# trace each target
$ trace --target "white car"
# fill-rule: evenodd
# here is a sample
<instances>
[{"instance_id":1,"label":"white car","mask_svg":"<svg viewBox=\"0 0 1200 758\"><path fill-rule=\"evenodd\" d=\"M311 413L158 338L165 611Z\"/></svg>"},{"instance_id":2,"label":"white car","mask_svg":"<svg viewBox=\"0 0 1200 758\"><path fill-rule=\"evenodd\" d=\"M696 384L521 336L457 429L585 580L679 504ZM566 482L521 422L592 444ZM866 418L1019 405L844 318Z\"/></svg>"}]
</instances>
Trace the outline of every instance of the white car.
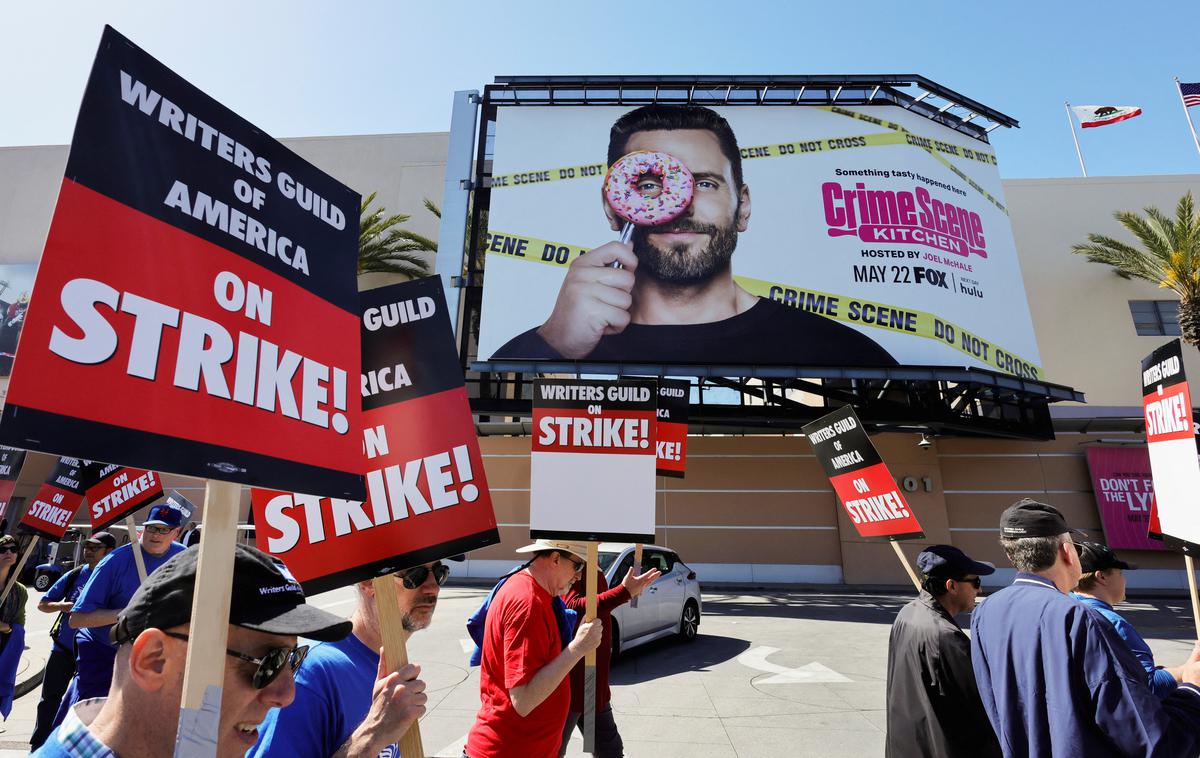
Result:
<instances>
[{"instance_id":1,"label":"white car","mask_svg":"<svg viewBox=\"0 0 1200 758\"><path fill-rule=\"evenodd\" d=\"M695 573L670 549L654 545L643 545L642 572L657 568L663 573L638 599L637 608L626 602L613 611L613 655L659 638L676 635L686 642L693 642L698 632L702 607L699 583ZM598 552L599 566L611 588L620 583L633 563L635 546L630 543L600 543Z\"/></svg>"}]
</instances>

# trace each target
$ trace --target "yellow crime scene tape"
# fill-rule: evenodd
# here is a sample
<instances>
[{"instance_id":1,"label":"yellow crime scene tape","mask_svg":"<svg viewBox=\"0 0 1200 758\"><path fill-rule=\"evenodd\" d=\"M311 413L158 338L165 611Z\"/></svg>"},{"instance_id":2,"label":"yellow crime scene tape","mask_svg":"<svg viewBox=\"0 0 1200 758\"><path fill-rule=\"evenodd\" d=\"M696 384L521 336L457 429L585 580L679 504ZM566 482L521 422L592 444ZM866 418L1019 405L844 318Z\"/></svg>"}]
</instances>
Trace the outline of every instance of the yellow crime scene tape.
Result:
<instances>
[{"instance_id":1,"label":"yellow crime scene tape","mask_svg":"<svg viewBox=\"0 0 1200 758\"><path fill-rule=\"evenodd\" d=\"M960 157L990 165L998 165L995 156L989 153L915 134L900 124L839 106L815 106L823 110L886 128L890 132L826 138L744 147L739 150L743 160L818 154L850 149L896 145L908 145L925 151L998 209L1007 215L1007 208L964 172L948 160L945 156ZM593 163L573 166L533 170L491 176L490 188L509 188L569 180L604 177L608 171L606 163Z\"/></svg>"},{"instance_id":2,"label":"yellow crime scene tape","mask_svg":"<svg viewBox=\"0 0 1200 758\"><path fill-rule=\"evenodd\" d=\"M792 285L735 275L734 280L751 294L815 313L834 320L937 341L1000 370L1023 378L1042 379L1042 367L988 340L953 322L947 321L931 313L854 297L802 288ZM487 255L564 268L591 248L520 235L490 230L485 234L485 251Z\"/></svg>"}]
</instances>

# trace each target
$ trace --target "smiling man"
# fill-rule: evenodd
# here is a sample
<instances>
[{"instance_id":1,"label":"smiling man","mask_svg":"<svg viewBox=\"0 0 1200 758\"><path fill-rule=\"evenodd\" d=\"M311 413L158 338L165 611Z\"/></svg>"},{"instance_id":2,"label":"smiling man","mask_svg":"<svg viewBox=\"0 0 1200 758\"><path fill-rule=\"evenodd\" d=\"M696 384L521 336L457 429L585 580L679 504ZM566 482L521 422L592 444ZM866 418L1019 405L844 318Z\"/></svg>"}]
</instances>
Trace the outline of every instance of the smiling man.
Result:
<instances>
[{"instance_id":1,"label":"smiling man","mask_svg":"<svg viewBox=\"0 0 1200 758\"><path fill-rule=\"evenodd\" d=\"M727 121L711 109L698 106L647 105L623 115L611 128L607 162L610 166L631 151L665 152L685 163L696 181L692 203L680 217L658 226L634 226L631 243L609 242L572 261L551 314L543 324L516 337L498 349L492 358L620 360L693 363L712 362L821 365L892 366L897 362L870 338L836 321L751 294L734 281L731 262L740 234L748 230L751 214L750 186L744 182L737 139ZM602 200L611 229L618 233L625 222Z\"/></svg>"},{"instance_id":2,"label":"smiling man","mask_svg":"<svg viewBox=\"0 0 1200 758\"><path fill-rule=\"evenodd\" d=\"M371 580L358 583L358 606L352 618L353 633L342 640L315 646L296 682L296 701L286 709L272 711L263 727L260 740L250 757L323 758L334 756L353 758L375 758L379 755L399 755L398 741L425 711L425 683L417 678L421 669L412 663L391 674L386 670L380 651L383 645L377 597ZM404 630L410 633L429 627L441 588L451 570L439 560L391 574L397 586L397 600Z\"/></svg>"},{"instance_id":3,"label":"smiling man","mask_svg":"<svg viewBox=\"0 0 1200 758\"><path fill-rule=\"evenodd\" d=\"M38 758L79 757L159 758L173 754L182 696L198 551L187 551L169 561L146 580L121 613L110 637L118 648L111 696L80 701L69 712L65 721L35 754ZM351 623L307 604L300 586L280 562L255 548L236 546L216 756L240 756L256 742L258 728L271 708L287 707L294 695L293 675L305 657L307 646L297 646L297 636L329 641L346 637Z\"/></svg>"}]
</instances>

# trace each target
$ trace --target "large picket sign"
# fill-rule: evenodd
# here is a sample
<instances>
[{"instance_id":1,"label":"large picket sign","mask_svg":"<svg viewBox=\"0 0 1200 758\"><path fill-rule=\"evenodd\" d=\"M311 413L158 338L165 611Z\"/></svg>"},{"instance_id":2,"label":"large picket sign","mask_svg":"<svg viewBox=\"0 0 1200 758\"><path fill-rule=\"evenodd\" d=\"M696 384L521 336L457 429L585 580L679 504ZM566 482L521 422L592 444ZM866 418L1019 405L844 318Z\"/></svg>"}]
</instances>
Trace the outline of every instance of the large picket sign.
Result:
<instances>
[{"instance_id":1,"label":"large picket sign","mask_svg":"<svg viewBox=\"0 0 1200 758\"><path fill-rule=\"evenodd\" d=\"M359 375L356 274L358 195L315 168L106 26L83 99L59 195L21 338L0 426L0 441L17 447L248 484L286 487L344 497L361 497L359 411L352 380Z\"/></svg>"},{"instance_id":2,"label":"large picket sign","mask_svg":"<svg viewBox=\"0 0 1200 758\"><path fill-rule=\"evenodd\" d=\"M1186 548L1193 552L1200 549L1200 508L1197 504L1196 493L1200 491L1200 471L1192 415L1192 405L1179 340L1173 340L1154 351L1142 361L1143 407L1155 498L1153 514L1167 546ZM1153 518L1150 524L1151 533L1156 529Z\"/></svg>"},{"instance_id":3,"label":"large picket sign","mask_svg":"<svg viewBox=\"0 0 1200 758\"><path fill-rule=\"evenodd\" d=\"M654 542L657 420L657 386L654 380L624 379L617 381L560 379L538 379L534 384L531 466L530 527L531 537L597 541Z\"/></svg>"},{"instance_id":4,"label":"large picket sign","mask_svg":"<svg viewBox=\"0 0 1200 758\"><path fill-rule=\"evenodd\" d=\"M924 533L886 465L881 458L851 406L846 405L802 428L858 534L865 539L898 540L923 537Z\"/></svg>"},{"instance_id":5,"label":"large picket sign","mask_svg":"<svg viewBox=\"0 0 1200 758\"><path fill-rule=\"evenodd\" d=\"M499 542L499 536L440 279L429 277L362 293L362 393L365 461L368 496L366 502L258 489L252 491L258 547L283 559L307 593L315 593Z\"/></svg>"}]
</instances>

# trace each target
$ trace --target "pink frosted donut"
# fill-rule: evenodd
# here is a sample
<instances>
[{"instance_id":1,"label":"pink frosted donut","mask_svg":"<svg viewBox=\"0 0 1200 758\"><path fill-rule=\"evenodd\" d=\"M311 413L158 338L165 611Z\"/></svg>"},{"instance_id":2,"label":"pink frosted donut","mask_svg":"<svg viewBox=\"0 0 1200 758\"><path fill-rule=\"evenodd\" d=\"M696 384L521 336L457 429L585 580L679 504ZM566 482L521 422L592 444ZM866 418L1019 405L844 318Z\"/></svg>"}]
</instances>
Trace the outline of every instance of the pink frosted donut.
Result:
<instances>
[{"instance_id":1,"label":"pink frosted donut","mask_svg":"<svg viewBox=\"0 0 1200 758\"><path fill-rule=\"evenodd\" d=\"M637 151L625 155L610 167L604 183L604 191L607 201L615 213L627 221L639 225L656 225L670 221L682 214L690 204L693 196L694 180L690 170L678 159L664 152Z\"/></svg>"}]
</instances>

